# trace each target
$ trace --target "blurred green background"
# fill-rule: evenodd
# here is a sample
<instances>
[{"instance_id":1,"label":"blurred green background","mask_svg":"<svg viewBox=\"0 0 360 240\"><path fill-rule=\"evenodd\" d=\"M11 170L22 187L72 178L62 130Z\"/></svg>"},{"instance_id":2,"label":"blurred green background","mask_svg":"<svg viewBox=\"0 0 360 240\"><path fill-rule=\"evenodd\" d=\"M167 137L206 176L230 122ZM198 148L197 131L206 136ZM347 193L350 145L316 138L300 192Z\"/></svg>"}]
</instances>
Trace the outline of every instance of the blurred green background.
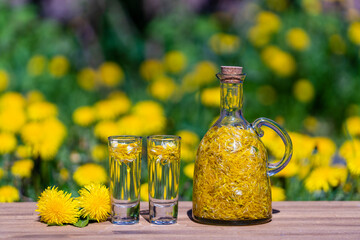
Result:
<instances>
[{"instance_id":1,"label":"blurred green background","mask_svg":"<svg viewBox=\"0 0 360 240\"><path fill-rule=\"evenodd\" d=\"M348 0L304 0L212 1L200 0L174 1L157 0L115 1L96 0L86 1L57 0L43 1L0 1L0 202L25 201L36 201L39 194L45 187L55 185L76 195L81 186L93 181L107 183L107 136L125 134L146 136L154 134L176 134L182 137L180 200L191 200L194 162L198 143L219 114L219 83L215 76L221 65L243 66L247 77L244 84L244 115L250 123L260 116L274 119L289 131L294 145L294 156L287 168L272 179L273 200L360 200L360 178L360 109L360 78L360 2ZM269 160L278 160L282 155L283 148L279 138L265 130L264 142L269 151ZM141 192L143 200L147 200L147 176L146 159L143 159Z\"/></svg>"}]
</instances>

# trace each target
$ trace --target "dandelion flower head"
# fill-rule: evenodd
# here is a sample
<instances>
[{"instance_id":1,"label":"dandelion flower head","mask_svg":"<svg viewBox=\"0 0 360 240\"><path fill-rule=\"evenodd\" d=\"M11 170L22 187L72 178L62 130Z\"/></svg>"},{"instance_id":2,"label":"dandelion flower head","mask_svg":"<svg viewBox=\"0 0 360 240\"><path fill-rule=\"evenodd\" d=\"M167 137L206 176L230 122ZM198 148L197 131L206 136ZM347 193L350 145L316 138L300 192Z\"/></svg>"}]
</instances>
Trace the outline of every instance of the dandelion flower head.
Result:
<instances>
[{"instance_id":1,"label":"dandelion flower head","mask_svg":"<svg viewBox=\"0 0 360 240\"><path fill-rule=\"evenodd\" d=\"M5 185L5 186L0 187L0 202L12 202L20 200L20 195L18 190L14 187L9 185Z\"/></svg>"}]
</instances>

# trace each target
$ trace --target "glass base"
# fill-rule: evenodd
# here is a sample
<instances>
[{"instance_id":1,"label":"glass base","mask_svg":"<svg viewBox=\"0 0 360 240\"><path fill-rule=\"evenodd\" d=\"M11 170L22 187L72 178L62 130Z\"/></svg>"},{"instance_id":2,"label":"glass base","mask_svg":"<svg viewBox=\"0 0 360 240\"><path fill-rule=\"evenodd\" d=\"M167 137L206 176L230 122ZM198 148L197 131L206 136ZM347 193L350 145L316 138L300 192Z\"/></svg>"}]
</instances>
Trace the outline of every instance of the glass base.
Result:
<instances>
[{"instance_id":1,"label":"glass base","mask_svg":"<svg viewBox=\"0 0 360 240\"><path fill-rule=\"evenodd\" d=\"M262 219L248 220L240 220L232 221L222 220L218 220L195 217L193 213L192 217L194 221L199 223L213 225L226 225L230 226L249 225L254 225L267 223L271 221L271 216L267 218Z\"/></svg>"},{"instance_id":2,"label":"glass base","mask_svg":"<svg viewBox=\"0 0 360 240\"><path fill-rule=\"evenodd\" d=\"M166 225L175 224L177 221L178 209L178 201L170 200L150 200L149 203L149 211L150 223L161 225Z\"/></svg>"},{"instance_id":3,"label":"glass base","mask_svg":"<svg viewBox=\"0 0 360 240\"><path fill-rule=\"evenodd\" d=\"M119 201L119 203L113 203L112 206L112 210L111 221L113 224L124 225L128 225L135 224L139 222L139 216L140 202L138 201L132 201L134 202L126 201Z\"/></svg>"}]
</instances>

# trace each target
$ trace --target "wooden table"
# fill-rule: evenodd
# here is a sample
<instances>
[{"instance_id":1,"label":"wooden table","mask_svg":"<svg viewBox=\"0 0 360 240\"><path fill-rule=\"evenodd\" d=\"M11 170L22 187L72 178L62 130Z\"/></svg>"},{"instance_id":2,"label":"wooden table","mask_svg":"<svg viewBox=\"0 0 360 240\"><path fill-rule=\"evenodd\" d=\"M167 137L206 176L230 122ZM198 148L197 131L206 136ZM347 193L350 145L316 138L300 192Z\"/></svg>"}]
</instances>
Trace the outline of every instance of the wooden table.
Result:
<instances>
[{"instance_id":1,"label":"wooden table","mask_svg":"<svg viewBox=\"0 0 360 240\"><path fill-rule=\"evenodd\" d=\"M179 202L179 216L178 223L173 225L163 226L151 225L143 215L139 224L128 226L124 226L114 225L109 222L97 223L93 223L84 228L78 228L71 226L53 226L49 227L45 224L40 222L36 212L34 211L36 207L35 203L6 203L0 204L0 238L18 239L67 238L95 238L99 239L108 238L117 238L134 240L139 239L229 239L235 238L240 239L352 239L360 239L360 202L274 202L273 207L274 211L273 220L269 223L261 225L245 226L216 226L204 225L193 222L188 216L188 213L191 208L191 202ZM147 210L148 204L142 202L141 207L142 210Z\"/></svg>"}]
</instances>

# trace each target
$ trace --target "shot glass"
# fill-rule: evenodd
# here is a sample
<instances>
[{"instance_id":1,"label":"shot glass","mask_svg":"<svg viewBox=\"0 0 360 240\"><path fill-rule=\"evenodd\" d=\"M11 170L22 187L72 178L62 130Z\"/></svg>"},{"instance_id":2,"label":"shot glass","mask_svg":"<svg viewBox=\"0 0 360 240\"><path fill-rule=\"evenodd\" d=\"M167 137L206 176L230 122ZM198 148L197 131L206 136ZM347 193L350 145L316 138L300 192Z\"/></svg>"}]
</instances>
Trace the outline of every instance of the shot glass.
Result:
<instances>
[{"instance_id":1,"label":"shot glass","mask_svg":"<svg viewBox=\"0 0 360 240\"><path fill-rule=\"evenodd\" d=\"M179 179L180 175L180 142L181 138L179 136L165 135L156 135L147 137L147 146L148 168L149 181L148 185L149 193L149 214L151 223L162 225L173 224L177 222L178 208Z\"/></svg>"},{"instance_id":2,"label":"shot glass","mask_svg":"<svg viewBox=\"0 0 360 240\"><path fill-rule=\"evenodd\" d=\"M139 219L140 199L141 156L142 154L142 137L136 136L112 136L108 138L109 158L110 184L110 194L112 207L111 220L114 224L126 225L138 223Z\"/></svg>"}]
</instances>

